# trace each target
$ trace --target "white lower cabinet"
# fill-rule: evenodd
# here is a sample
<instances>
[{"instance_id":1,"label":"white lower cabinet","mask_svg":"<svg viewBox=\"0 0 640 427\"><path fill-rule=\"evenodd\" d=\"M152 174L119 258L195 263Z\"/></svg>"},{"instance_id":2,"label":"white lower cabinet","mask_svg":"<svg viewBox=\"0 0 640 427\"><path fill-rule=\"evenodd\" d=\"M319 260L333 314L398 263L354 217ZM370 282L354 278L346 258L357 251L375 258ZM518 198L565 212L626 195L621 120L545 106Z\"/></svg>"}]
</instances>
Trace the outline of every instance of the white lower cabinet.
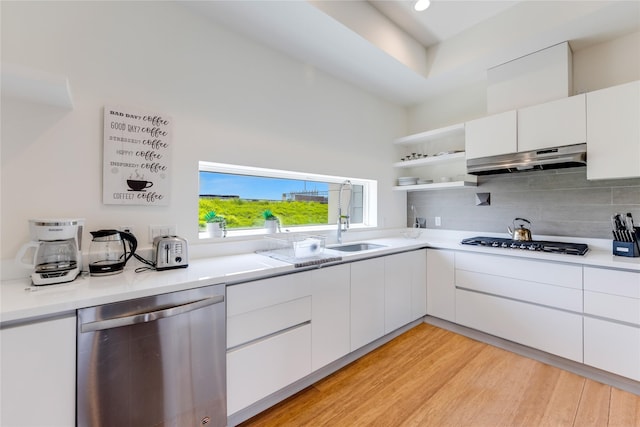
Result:
<instances>
[{"instance_id":1,"label":"white lower cabinet","mask_svg":"<svg viewBox=\"0 0 640 427\"><path fill-rule=\"evenodd\" d=\"M249 282L227 287L227 411L230 415L248 406L311 373L311 316L312 310L311 275L308 271L279 277Z\"/></svg>"},{"instance_id":2,"label":"white lower cabinet","mask_svg":"<svg viewBox=\"0 0 640 427\"><path fill-rule=\"evenodd\" d=\"M582 315L489 295L457 289L456 294L456 315L457 323L515 342L582 363Z\"/></svg>"},{"instance_id":3,"label":"white lower cabinet","mask_svg":"<svg viewBox=\"0 0 640 427\"><path fill-rule=\"evenodd\" d=\"M316 370L336 360L350 352L350 264L343 264L335 266L317 269L311 272L312 301L312 370Z\"/></svg>"},{"instance_id":4,"label":"white lower cabinet","mask_svg":"<svg viewBox=\"0 0 640 427\"><path fill-rule=\"evenodd\" d=\"M1 358L0 426L37 426L66 427L75 425L76 411L76 316L11 327L0 330Z\"/></svg>"},{"instance_id":5,"label":"white lower cabinet","mask_svg":"<svg viewBox=\"0 0 640 427\"><path fill-rule=\"evenodd\" d=\"M411 316L410 321L416 320L425 316L427 309L427 266L426 249L417 251L413 251L406 254L411 266L412 273L411 278Z\"/></svg>"},{"instance_id":6,"label":"white lower cabinet","mask_svg":"<svg viewBox=\"0 0 640 427\"><path fill-rule=\"evenodd\" d=\"M620 375L640 381L640 272L625 271L588 267L584 267L584 363Z\"/></svg>"},{"instance_id":7,"label":"white lower cabinet","mask_svg":"<svg viewBox=\"0 0 640 427\"><path fill-rule=\"evenodd\" d=\"M385 263L384 258L375 258L351 263L350 314L351 352L383 336L385 332Z\"/></svg>"},{"instance_id":8,"label":"white lower cabinet","mask_svg":"<svg viewBox=\"0 0 640 427\"><path fill-rule=\"evenodd\" d=\"M425 250L420 250L390 255L385 258L385 333L389 333L426 314L426 255Z\"/></svg>"},{"instance_id":9,"label":"white lower cabinet","mask_svg":"<svg viewBox=\"0 0 640 427\"><path fill-rule=\"evenodd\" d=\"M583 362L582 289L582 266L499 256L467 253L457 253L455 259L456 308L455 313L456 323L578 362Z\"/></svg>"},{"instance_id":10,"label":"white lower cabinet","mask_svg":"<svg viewBox=\"0 0 640 427\"><path fill-rule=\"evenodd\" d=\"M227 357L228 395L228 414L232 414L269 395L305 376L311 372L311 324L306 324L270 337L252 344L229 351Z\"/></svg>"},{"instance_id":11,"label":"white lower cabinet","mask_svg":"<svg viewBox=\"0 0 640 427\"><path fill-rule=\"evenodd\" d=\"M427 287L427 314L439 318L449 321L455 322L455 268L454 262L455 256L455 252L447 250L427 249L427 275L426 279Z\"/></svg>"},{"instance_id":12,"label":"white lower cabinet","mask_svg":"<svg viewBox=\"0 0 640 427\"><path fill-rule=\"evenodd\" d=\"M227 399L228 414L232 415L298 380L426 314L426 254L424 249L320 268L267 279L227 286Z\"/></svg>"},{"instance_id":13,"label":"white lower cabinet","mask_svg":"<svg viewBox=\"0 0 640 427\"><path fill-rule=\"evenodd\" d=\"M584 363L588 365L639 381L640 381L640 330L637 326L627 325L595 318L585 317L584 322Z\"/></svg>"}]
</instances>

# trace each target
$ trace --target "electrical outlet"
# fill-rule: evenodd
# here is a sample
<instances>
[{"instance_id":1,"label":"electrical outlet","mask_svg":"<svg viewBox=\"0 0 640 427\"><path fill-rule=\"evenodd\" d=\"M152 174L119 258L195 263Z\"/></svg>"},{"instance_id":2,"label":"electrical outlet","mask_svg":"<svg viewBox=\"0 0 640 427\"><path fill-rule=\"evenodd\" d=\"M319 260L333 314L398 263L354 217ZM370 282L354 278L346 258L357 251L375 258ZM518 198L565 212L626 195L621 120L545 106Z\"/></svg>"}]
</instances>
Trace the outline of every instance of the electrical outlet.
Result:
<instances>
[{"instance_id":1,"label":"electrical outlet","mask_svg":"<svg viewBox=\"0 0 640 427\"><path fill-rule=\"evenodd\" d=\"M440 227L441 225L441 217L437 216L435 218L435 225L436 227Z\"/></svg>"},{"instance_id":2,"label":"electrical outlet","mask_svg":"<svg viewBox=\"0 0 640 427\"><path fill-rule=\"evenodd\" d=\"M149 225L149 243L153 243L154 239L159 236L176 235L176 225Z\"/></svg>"},{"instance_id":3,"label":"electrical outlet","mask_svg":"<svg viewBox=\"0 0 640 427\"><path fill-rule=\"evenodd\" d=\"M130 233L130 234L134 234L134 230L133 226L124 226L124 225L118 227L118 230Z\"/></svg>"}]
</instances>

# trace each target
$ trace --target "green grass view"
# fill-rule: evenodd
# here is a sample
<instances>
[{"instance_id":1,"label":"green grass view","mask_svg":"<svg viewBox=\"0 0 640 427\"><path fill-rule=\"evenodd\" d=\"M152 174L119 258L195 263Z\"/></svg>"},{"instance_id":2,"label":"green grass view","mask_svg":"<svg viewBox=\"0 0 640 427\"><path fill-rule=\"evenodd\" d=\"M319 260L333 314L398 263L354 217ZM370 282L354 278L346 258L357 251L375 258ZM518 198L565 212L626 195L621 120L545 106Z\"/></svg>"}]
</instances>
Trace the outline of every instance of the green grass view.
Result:
<instances>
[{"instance_id":1,"label":"green grass view","mask_svg":"<svg viewBox=\"0 0 640 427\"><path fill-rule=\"evenodd\" d=\"M200 198L199 203L199 222L202 227L205 223L204 217L208 211L214 211L218 215L226 218L227 228L249 228L262 227L264 223L263 211L270 210L280 221L281 227L290 226L328 223L328 205L318 202L296 201L250 201L239 199L214 199Z\"/></svg>"}]
</instances>

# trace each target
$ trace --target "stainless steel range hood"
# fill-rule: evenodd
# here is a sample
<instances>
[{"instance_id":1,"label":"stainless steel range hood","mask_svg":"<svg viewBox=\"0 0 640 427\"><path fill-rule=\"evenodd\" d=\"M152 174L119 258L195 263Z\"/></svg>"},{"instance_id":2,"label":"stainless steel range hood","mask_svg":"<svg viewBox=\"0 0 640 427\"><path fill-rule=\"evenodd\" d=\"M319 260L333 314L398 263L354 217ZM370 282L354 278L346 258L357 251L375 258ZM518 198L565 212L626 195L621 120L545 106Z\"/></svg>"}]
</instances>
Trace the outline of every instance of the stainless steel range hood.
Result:
<instances>
[{"instance_id":1,"label":"stainless steel range hood","mask_svg":"<svg viewBox=\"0 0 640 427\"><path fill-rule=\"evenodd\" d=\"M485 175L547 169L553 169L582 166L586 166L586 145L585 143L568 146L508 154L482 158L470 159L467 160L467 170L469 174L478 175Z\"/></svg>"}]
</instances>

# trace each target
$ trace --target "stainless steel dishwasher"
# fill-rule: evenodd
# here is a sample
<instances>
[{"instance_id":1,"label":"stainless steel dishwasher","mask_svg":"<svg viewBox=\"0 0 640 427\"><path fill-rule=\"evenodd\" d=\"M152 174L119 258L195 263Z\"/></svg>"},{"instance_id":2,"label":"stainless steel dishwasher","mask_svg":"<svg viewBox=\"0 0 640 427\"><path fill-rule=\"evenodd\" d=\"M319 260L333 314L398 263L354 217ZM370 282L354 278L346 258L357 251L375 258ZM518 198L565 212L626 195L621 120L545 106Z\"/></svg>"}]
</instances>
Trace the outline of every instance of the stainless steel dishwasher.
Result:
<instances>
[{"instance_id":1,"label":"stainless steel dishwasher","mask_svg":"<svg viewBox=\"0 0 640 427\"><path fill-rule=\"evenodd\" d=\"M84 427L205 426L225 426L227 421L226 408L226 334L225 285L215 285L207 287L153 296L83 309L78 312L77 387L77 426Z\"/></svg>"}]
</instances>

